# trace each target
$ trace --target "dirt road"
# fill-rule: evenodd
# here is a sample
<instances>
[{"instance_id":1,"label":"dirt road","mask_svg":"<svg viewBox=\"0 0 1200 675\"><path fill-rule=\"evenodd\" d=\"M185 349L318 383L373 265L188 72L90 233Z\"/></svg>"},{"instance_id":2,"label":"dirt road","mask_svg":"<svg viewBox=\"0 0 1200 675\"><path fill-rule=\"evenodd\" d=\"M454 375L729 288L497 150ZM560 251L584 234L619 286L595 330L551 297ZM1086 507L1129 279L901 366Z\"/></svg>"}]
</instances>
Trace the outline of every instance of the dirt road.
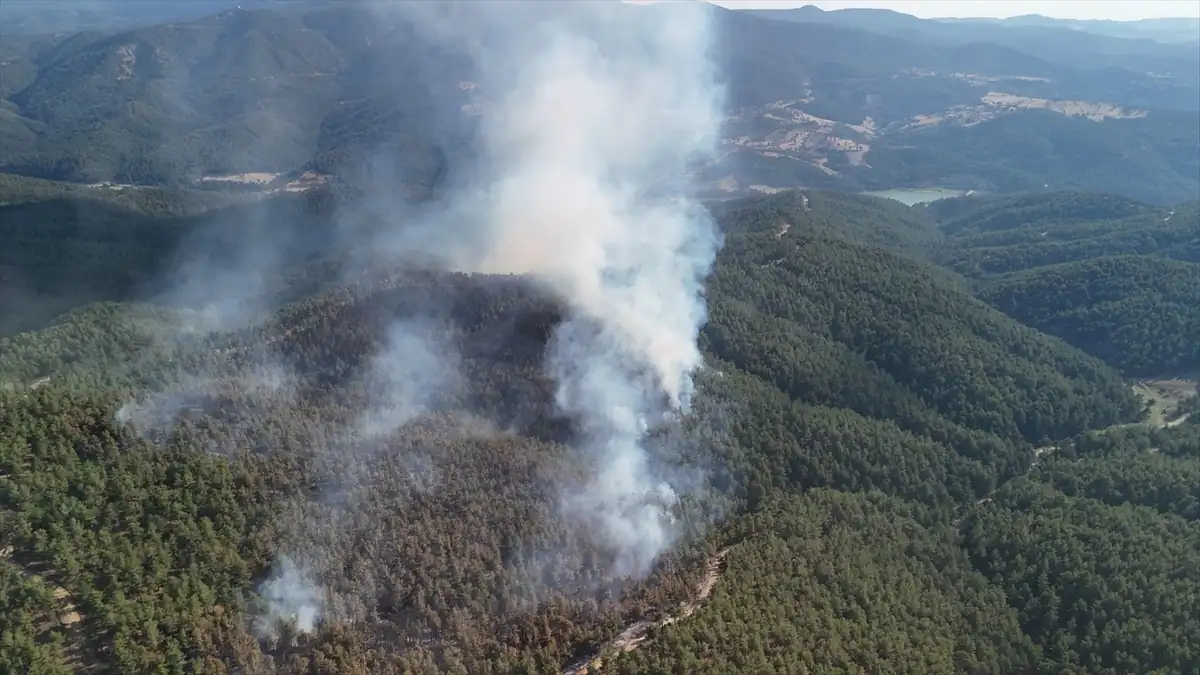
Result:
<instances>
[{"instance_id":1,"label":"dirt road","mask_svg":"<svg viewBox=\"0 0 1200 675\"><path fill-rule=\"evenodd\" d=\"M603 657L608 654L627 652L636 649L646 642L649 631L653 628L667 626L692 615L706 602L724 570L725 560L731 548L726 547L714 555L708 562L705 573L692 598L682 604L677 612L656 622L646 621L638 621L625 628L617 637L594 648L587 656L572 663L561 671L562 675L586 675L598 673L603 666Z\"/></svg>"}]
</instances>

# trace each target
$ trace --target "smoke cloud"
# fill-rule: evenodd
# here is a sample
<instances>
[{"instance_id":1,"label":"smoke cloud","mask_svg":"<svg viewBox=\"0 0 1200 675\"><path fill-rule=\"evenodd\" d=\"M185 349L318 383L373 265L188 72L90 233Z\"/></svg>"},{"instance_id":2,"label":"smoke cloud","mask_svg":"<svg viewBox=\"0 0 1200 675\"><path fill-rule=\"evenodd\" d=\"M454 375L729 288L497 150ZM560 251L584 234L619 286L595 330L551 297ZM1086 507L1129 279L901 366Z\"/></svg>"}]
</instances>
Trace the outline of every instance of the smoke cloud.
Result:
<instances>
[{"instance_id":1,"label":"smoke cloud","mask_svg":"<svg viewBox=\"0 0 1200 675\"><path fill-rule=\"evenodd\" d=\"M723 100L709 53L711 11L700 3L638 8L613 2L571 3L475 3L467 21L457 5L403 4L403 9L435 35L462 40L479 66L481 160L469 188L456 194L446 216L477 228L472 252L455 240L440 255L455 259L463 271L525 274L554 291L570 311L553 339L545 362L558 384L556 403L579 422L596 471L588 485L565 491L562 513L587 520L617 556L619 572L640 575L671 542L676 489L656 473L643 441L648 430L691 405L692 373L703 362L696 338L706 316L703 285L721 241L706 211L688 197L689 166L715 153ZM408 241L430 242L427 232Z\"/></svg>"},{"instance_id":2,"label":"smoke cloud","mask_svg":"<svg viewBox=\"0 0 1200 675\"><path fill-rule=\"evenodd\" d=\"M703 285L722 241L706 211L690 197L690 169L716 151L724 95L709 55L711 11L702 2L639 8L615 2L381 3L375 10L416 25L418 34L466 52L475 66L470 116L476 126L475 160L435 209L402 211L406 220L380 230L374 217L343 223L336 244L357 264L386 268L417 261L474 273L523 274L560 297L568 312L549 344L544 363L557 384L556 405L576 422L593 470L583 485L563 486L559 505L564 516L578 522L615 556L617 574L643 576L680 533L676 518L680 496L696 483L694 475L670 472L648 447L647 434L691 408L693 372L703 364L696 337L706 318ZM390 435L432 408L456 379L457 357L420 322L398 321L364 377L371 404L348 425L349 435L317 451L334 455L316 463L338 468L338 499L354 503L359 476L369 470L370 458L354 459L359 443ZM236 330L273 301L273 279L283 265L321 247L314 241L288 247L272 229L217 241L205 250L237 252L229 256L191 257L180 267L171 299L198 308L197 332ZM281 552L275 572L258 590L266 605L263 627L292 622L298 631L311 631L331 610L331 599L315 580L328 577L320 562L322 545L311 536L343 511L331 506L325 520L296 519L284 526L294 544ZM373 215L388 213L389 195L376 195ZM173 416L178 405L172 400L160 414Z\"/></svg>"},{"instance_id":3,"label":"smoke cloud","mask_svg":"<svg viewBox=\"0 0 1200 675\"><path fill-rule=\"evenodd\" d=\"M312 632L321 616L324 601L321 591L309 577L286 555L279 560L277 573L260 587L259 594L266 602L266 613L260 618L259 631L263 637L274 635L281 624L293 624L296 630L303 633Z\"/></svg>"},{"instance_id":4,"label":"smoke cloud","mask_svg":"<svg viewBox=\"0 0 1200 675\"><path fill-rule=\"evenodd\" d=\"M389 435L413 419L430 410L439 395L449 390L455 374L458 358L454 351L440 346L434 337L435 326L416 320L399 320L390 325L384 349L375 356L368 374L368 385L373 391L373 405L359 416L356 430L361 437L368 439Z\"/></svg>"}]
</instances>

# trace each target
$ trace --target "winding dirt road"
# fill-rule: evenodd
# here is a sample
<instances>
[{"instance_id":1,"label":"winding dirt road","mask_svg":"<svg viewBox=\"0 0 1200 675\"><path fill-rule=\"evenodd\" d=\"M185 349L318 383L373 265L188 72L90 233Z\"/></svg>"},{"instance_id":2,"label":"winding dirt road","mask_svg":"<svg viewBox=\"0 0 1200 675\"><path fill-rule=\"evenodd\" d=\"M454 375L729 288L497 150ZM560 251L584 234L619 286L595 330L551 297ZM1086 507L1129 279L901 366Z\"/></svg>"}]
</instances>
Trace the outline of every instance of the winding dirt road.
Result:
<instances>
[{"instance_id":1,"label":"winding dirt road","mask_svg":"<svg viewBox=\"0 0 1200 675\"><path fill-rule=\"evenodd\" d=\"M653 628L668 626L694 614L709 598L716 583L720 579L725 567L725 560L732 547L726 547L718 552L709 560L703 577L691 599L683 603L677 612L659 621L638 621L628 626L615 638L592 649L587 656L572 663L561 671L561 675L586 675L598 673L603 668L603 657L610 654L628 652L638 648L646 642L649 631Z\"/></svg>"}]
</instances>

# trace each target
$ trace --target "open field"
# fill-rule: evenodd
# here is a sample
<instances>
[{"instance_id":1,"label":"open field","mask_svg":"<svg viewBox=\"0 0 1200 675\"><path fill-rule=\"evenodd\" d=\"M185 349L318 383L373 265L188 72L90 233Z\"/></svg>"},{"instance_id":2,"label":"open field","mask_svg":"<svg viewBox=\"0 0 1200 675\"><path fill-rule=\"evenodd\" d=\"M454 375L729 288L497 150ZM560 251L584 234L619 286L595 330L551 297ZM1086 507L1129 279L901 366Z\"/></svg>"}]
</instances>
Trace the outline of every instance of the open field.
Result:
<instances>
[{"instance_id":1,"label":"open field","mask_svg":"<svg viewBox=\"0 0 1200 675\"><path fill-rule=\"evenodd\" d=\"M1144 110L1129 109L1110 103L1101 102L1066 100L1053 100L1029 97L1000 92L990 92L981 98L983 103L990 106L1006 108L1044 109L1070 116L1085 117L1093 121L1100 121L1104 119L1136 119L1146 117L1148 113Z\"/></svg>"},{"instance_id":2,"label":"open field","mask_svg":"<svg viewBox=\"0 0 1200 675\"><path fill-rule=\"evenodd\" d=\"M933 188L910 189L891 189L879 191L868 191L863 194L898 201L908 206L935 201L941 199L957 197L969 194L969 191L942 187L931 187Z\"/></svg>"},{"instance_id":3,"label":"open field","mask_svg":"<svg viewBox=\"0 0 1200 675\"><path fill-rule=\"evenodd\" d=\"M1149 404L1150 414L1147 423L1154 426L1174 426L1180 424L1188 418L1176 414L1181 403L1197 393L1197 379L1177 378L1139 381L1134 386L1134 391Z\"/></svg>"}]
</instances>

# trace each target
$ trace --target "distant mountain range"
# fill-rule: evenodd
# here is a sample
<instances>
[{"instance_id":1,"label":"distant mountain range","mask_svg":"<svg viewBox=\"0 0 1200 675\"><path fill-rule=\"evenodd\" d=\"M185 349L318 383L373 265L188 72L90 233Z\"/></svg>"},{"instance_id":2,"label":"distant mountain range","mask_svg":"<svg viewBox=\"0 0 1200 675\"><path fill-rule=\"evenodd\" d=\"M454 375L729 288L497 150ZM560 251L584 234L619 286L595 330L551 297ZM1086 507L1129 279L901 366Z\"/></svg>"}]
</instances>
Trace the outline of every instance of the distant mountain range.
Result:
<instances>
[{"instance_id":1,"label":"distant mountain range","mask_svg":"<svg viewBox=\"0 0 1200 675\"><path fill-rule=\"evenodd\" d=\"M76 0L48 2L44 0L5 0L0 6L0 34L38 34L89 31L120 30L172 21L188 20L240 7L253 8L277 3L281 0L189 0L185 2L174 2L158 0Z\"/></svg>"},{"instance_id":2,"label":"distant mountain range","mask_svg":"<svg viewBox=\"0 0 1200 675\"><path fill-rule=\"evenodd\" d=\"M1008 20L933 21L882 10L727 11L714 7L717 58L729 87L729 118L719 159L695 172L710 197L801 186L853 191L898 188L949 187L987 192L1069 189L1107 191L1160 204L1194 199L1200 191L1200 70L1196 44L1179 42L1190 22L1169 30L1159 23L1117 27L1026 17ZM449 175L488 94L472 81L472 64L454 45L436 44L402 24L381 22L358 3L208 0L186 4L117 0L71 3L67 9L19 0L3 3L5 38L0 45L0 172L87 183L190 184L207 177L262 176L305 170L350 181L379 157L389 157L415 189L428 190Z\"/></svg>"},{"instance_id":3,"label":"distant mountain range","mask_svg":"<svg viewBox=\"0 0 1200 675\"><path fill-rule=\"evenodd\" d=\"M1200 19L1152 20L1145 22L1093 22L1055 19L1033 16L1004 19L923 19L893 11L877 9L852 9L825 11L812 5L797 9L754 11L756 15L774 20L835 25L882 33L927 44L957 45L984 44L1000 45L1050 62L1088 70L1115 68L1131 70L1148 69L1171 73L1173 77L1192 82L1200 75L1200 59L1196 56L1200 41Z\"/></svg>"},{"instance_id":4,"label":"distant mountain range","mask_svg":"<svg viewBox=\"0 0 1200 675\"><path fill-rule=\"evenodd\" d=\"M1052 18L1034 14L1000 19L942 19L949 22L985 22L998 24L1006 27L1016 26L1065 27L1075 30L1113 37L1128 38L1146 38L1162 42L1200 42L1200 17L1174 17L1154 18L1126 21L1096 19L1088 20Z\"/></svg>"},{"instance_id":5,"label":"distant mountain range","mask_svg":"<svg viewBox=\"0 0 1200 675\"><path fill-rule=\"evenodd\" d=\"M254 9L289 4L319 4L313 0L192 0L185 2L158 0L72 0L68 2L47 2L43 0L8 0L0 6L0 33L45 33L128 28L134 26L189 19L238 8ZM1029 27L1067 29L1109 37L1155 40L1161 42L1200 42L1200 18L1190 17L1155 18L1129 21L1062 19L1033 14L1004 18L947 18L927 20L887 9L849 9L828 11L810 5L794 10L756 10L757 14L771 14L773 18L808 21L842 21L865 28L879 29L891 26L901 28L927 27L931 23L970 24L979 31L993 25L1005 28L1022 28Z\"/></svg>"}]
</instances>

